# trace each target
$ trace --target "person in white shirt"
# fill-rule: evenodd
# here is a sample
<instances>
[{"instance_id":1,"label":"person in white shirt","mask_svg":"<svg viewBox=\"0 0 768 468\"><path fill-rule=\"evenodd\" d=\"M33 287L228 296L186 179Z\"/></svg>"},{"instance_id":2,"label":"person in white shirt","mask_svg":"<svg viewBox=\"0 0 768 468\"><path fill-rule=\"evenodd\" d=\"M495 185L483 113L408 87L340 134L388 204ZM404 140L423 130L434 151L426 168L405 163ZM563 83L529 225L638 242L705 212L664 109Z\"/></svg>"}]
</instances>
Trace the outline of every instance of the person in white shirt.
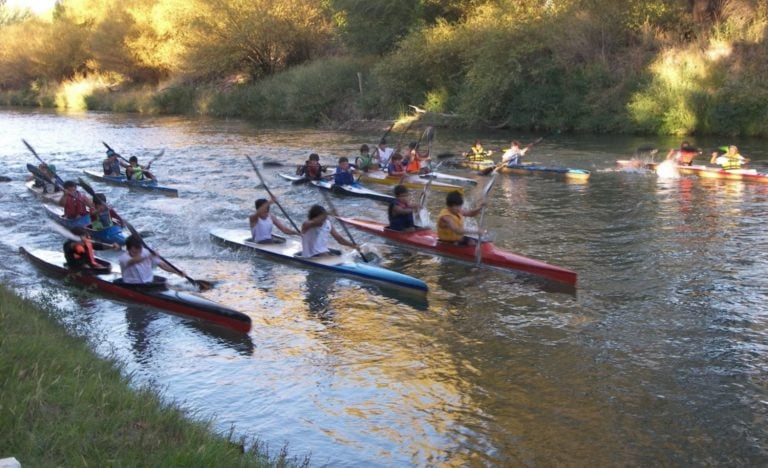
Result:
<instances>
[{"instance_id":1,"label":"person in white shirt","mask_svg":"<svg viewBox=\"0 0 768 468\"><path fill-rule=\"evenodd\" d=\"M249 216L249 222L253 241L260 244L282 243L285 240L278 238L273 238L272 233L273 226L275 226L284 233L290 235L301 235L299 232L283 224L280 220L270 213L270 205L276 200L272 197L272 201L261 199L256 200L255 204L256 212Z\"/></svg>"},{"instance_id":2,"label":"person in white shirt","mask_svg":"<svg viewBox=\"0 0 768 468\"><path fill-rule=\"evenodd\" d=\"M144 249L141 239L131 234L126 240L126 251L117 259L121 269L123 282L127 284L152 284L154 279L153 267L158 266L162 269L168 272L177 274L182 277L185 276L183 272L175 270L155 255Z\"/></svg>"},{"instance_id":3,"label":"person in white shirt","mask_svg":"<svg viewBox=\"0 0 768 468\"><path fill-rule=\"evenodd\" d=\"M504 152L502 158L502 163L508 165L516 165L521 163L520 159L525 155L529 148L520 148L520 144L517 140L513 140L509 149Z\"/></svg>"},{"instance_id":4,"label":"person in white shirt","mask_svg":"<svg viewBox=\"0 0 768 468\"><path fill-rule=\"evenodd\" d=\"M388 148L386 145L386 139L382 138L379 143L377 147L374 151L373 158L378 159L379 163L382 168L386 168L390 163L390 159L394 152L394 148Z\"/></svg>"},{"instance_id":5,"label":"person in white shirt","mask_svg":"<svg viewBox=\"0 0 768 468\"><path fill-rule=\"evenodd\" d=\"M329 235L333 237L338 243L350 247L355 247L355 245L340 235L332 225L331 221L325 208L320 205L313 205L310 209L308 215L308 220L303 223L301 228L302 234L302 256L307 257L312 257L332 255L338 255L338 253L331 251L328 247Z\"/></svg>"}]
</instances>

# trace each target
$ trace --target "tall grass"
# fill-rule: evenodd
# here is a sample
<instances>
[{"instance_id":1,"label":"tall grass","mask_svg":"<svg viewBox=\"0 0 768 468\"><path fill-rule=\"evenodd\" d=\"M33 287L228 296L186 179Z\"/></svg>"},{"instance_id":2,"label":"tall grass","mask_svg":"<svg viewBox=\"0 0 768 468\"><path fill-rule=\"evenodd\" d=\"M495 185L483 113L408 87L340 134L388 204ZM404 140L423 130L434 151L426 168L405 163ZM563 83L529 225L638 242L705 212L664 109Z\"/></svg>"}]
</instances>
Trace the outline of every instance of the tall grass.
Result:
<instances>
[{"instance_id":1,"label":"tall grass","mask_svg":"<svg viewBox=\"0 0 768 468\"><path fill-rule=\"evenodd\" d=\"M213 434L210 423L191 421L177 408L162 403L159 395L149 388L134 390L121 374L117 362L95 358L82 338L75 337L76 326L69 330L54 318L64 313L54 306L55 298L44 301L42 307L18 297L4 285L0 285L0 407L0 446L3 456L14 456L25 466L231 466L307 465L307 460L290 459L284 450L271 459L257 448L241 453L242 442Z\"/></svg>"}]
</instances>

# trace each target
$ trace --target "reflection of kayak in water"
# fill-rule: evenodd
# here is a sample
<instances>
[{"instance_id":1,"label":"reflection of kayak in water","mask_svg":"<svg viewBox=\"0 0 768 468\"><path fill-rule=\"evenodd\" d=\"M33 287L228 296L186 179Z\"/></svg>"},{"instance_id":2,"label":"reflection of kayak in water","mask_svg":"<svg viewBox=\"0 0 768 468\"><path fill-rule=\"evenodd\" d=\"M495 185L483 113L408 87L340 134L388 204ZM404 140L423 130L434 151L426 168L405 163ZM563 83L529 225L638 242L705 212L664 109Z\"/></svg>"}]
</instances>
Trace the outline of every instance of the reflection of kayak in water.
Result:
<instances>
[{"instance_id":1,"label":"reflection of kayak in water","mask_svg":"<svg viewBox=\"0 0 768 468\"><path fill-rule=\"evenodd\" d=\"M65 266L65 258L63 252L32 249L28 250L22 247L20 251L38 268L55 277L68 279L80 285L96 289L105 294L138 303L154 307L181 315L196 318L245 333L251 329L251 319L247 315L214 302L196 294L167 288L164 281L139 286L123 284L120 276L118 267L103 259L97 257L97 262L105 266L104 270L99 270L97 275L91 270L71 270Z\"/></svg>"}]
</instances>

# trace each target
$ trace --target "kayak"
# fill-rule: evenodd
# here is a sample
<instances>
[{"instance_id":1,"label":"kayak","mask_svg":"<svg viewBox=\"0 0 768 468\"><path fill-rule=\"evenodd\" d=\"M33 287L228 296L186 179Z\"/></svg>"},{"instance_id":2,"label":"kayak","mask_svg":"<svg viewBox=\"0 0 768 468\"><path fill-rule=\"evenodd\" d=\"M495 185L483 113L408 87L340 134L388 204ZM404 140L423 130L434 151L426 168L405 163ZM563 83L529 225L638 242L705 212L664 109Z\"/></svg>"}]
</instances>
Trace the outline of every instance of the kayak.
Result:
<instances>
[{"instance_id":1,"label":"kayak","mask_svg":"<svg viewBox=\"0 0 768 468\"><path fill-rule=\"evenodd\" d=\"M91 178L95 180L113 185L127 187L133 189L143 190L160 193L167 196L178 197L178 190L173 188L158 185L157 180L145 180L137 181L129 180L124 176L105 176L95 171L85 170L84 173Z\"/></svg>"},{"instance_id":2,"label":"kayak","mask_svg":"<svg viewBox=\"0 0 768 468\"><path fill-rule=\"evenodd\" d=\"M35 186L35 180L32 180L25 183L26 188L33 193L43 201L51 203L57 203L62 196L64 192L60 191L54 191L52 184L47 184L44 186Z\"/></svg>"},{"instance_id":3,"label":"kayak","mask_svg":"<svg viewBox=\"0 0 768 468\"><path fill-rule=\"evenodd\" d=\"M764 183L768 183L768 173L762 173L758 172L754 169L746 169L724 170L718 167L710 167L702 165L687 166L679 165L675 167L681 175L695 175L704 178L741 181L746 181Z\"/></svg>"},{"instance_id":4,"label":"kayak","mask_svg":"<svg viewBox=\"0 0 768 468\"><path fill-rule=\"evenodd\" d=\"M108 244L116 243L121 246L125 245L126 240L123 234L123 227L117 221L113 219L113 225L103 229L95 230L91 228L91 218L89 214L74 220L67 219L63 217L63 208L56 206L44 205L44 209L49 217L61 225L69 229L76 227L83 227L89 232L91 239Z\"/></svg>"},{"instance_id":5,"label":"kayak","mask_svg":"<svg viewBox=\"0 0 768 468\"><path fill-rule=\"evenodd\" d=\"M463 194L463 186L455 185L437 181L430 181L421 177L417 174L407 175L405 177L391 176L382 171L372 171L362 175L359 180L364 182L388 185L403 185L409 188L422 189L429 183L429 188L432 190L444 191L448 192L453 191L458 191Z\"/></svg>"},{"instance_id":6,"label":"kayak","mask_svg":"<svg viewBox=\"0 0 768 468\"><path fill-rule=\"evenodd\" d=\"M65 218L63 208L59 207L53 207L49 205L43 205L45 211L48 216L59 224L69 229L76 227L85 227L91 223L91 219L89 214L87 214L77 218Z\"/></svg>"},{"instance_id":7,"label":"kayak","mask_svg":"<svg viewBox=\"0 0 768 468\"><path fill-rule=\"evenodd\" d=\"M388 203L396 201L396 197L369 189L358 184L348 185L339 185L335 184L331 181L325 180L319 181L311 181L310 183L315 186L322 189L331 191L338 194L368 198Z\"/></svg>"},{"instance_id":8,"label":"kayak","mask_svg":"<svg viewBox=\"0 0 768 468\"><path fill-rule=\"evenodd\" d=\"M516 165L506 165L499 168L497 172L504 174L537 175L561 177L568 181L587 181L591 174L588 170L565 168L557 168L542 166L531 164L518 164Z\"/></svg>"},{"instance_id":9,"label":"kayak","mask_svg":"<svg viewBox=\"0 0 768 468\"><path fill-rule=\"evenodd\" d=\"M139 287L124 284L120 280L119 267L104 259L97 258L98 263L104 266L104 269L96 270L75 271L66 267L63 252L21 248L20 252L24 255L38 268L55 277L72 281L89 289L93 288L105 294L165 310L170 312L203 320L245 333L251 330L251 319L245 314L223 306L196 294L167 288L163 282L154 283L150 286Z\"/></svg>"},{"instance_id":10,"label":"kayak","mask_svg":"<svg viewBox=\"0 0 768 468\"><path fill-rule=\"evenodd\" d=\"M367 280L391 286L396 286L414 290L427 291L428 287L423 281L407 275L369 264L350 261L345 259L341 256L305 257L300 255L302 248L300 240L296 239L284 239L276 236L272 238L283 240L283 243L269 244L259 244L252 241L251 233L247 230L241 229L214 229L210 233L213 240L223 245L238 248L248 248L271 257L298 263L302 265L331 271L343 275Z\"/></svg>"},{"instance_id":11,"label":"kayak","mask_svg":"<svg viewBox=\"0 0 768 468\"><path fill-rule=\"evenodd\" d=\"M294 184L308 183L322 189L331 191L343 195L355 196L368 198L389 203L395 201L395 197L390 195L369 189L356 183L352 185L335 185L332 180L325 179L317 180L311 180L307 179L302 176L292 175L284 173L278 173L279 176L290 181Z\"/></svg>"},{"instance_id":12,"label":"kayak","mask_svg":"<svg viewBox=\"0 0 768 468\"><path fill-rule=\"evenodd\" d=\"M432 179L435 181L442 181L448 183L468 185L477 185L477 180L472 178L463 177L441 172L431 171L431 172L424 174L419 175L420 178L425 179Z\"/></svg>"},{"instance_id":13,"label":"kayak","mask_svg":"<svg viewBox=\"0 0 768 468\"><path fill-rule=\"evenodd\" d=\"M347 218L339 217L338 220L365 232L383 237L416 249L473 263L476 259L476 246L460 246L438 242L436 232L429 229L423 228L408 232L391 230L383 223L355 218ZM575 286L577 281L577 274L573 271L509 252L499 248L491 242L483 242L481 246L481 258L483 264L506 270L514 270L528 273Z\"/></svg>"}]
</instances>

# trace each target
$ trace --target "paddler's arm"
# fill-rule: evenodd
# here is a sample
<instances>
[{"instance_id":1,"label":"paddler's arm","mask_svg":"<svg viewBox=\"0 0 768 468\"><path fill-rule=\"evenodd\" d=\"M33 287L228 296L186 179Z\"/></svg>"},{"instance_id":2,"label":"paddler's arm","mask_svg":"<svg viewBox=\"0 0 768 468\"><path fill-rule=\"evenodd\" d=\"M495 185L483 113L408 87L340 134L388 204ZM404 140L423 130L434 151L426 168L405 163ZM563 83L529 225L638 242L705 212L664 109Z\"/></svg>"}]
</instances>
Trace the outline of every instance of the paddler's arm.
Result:
<instances>
[{"instance_id":1,"label":"paddler's arm","mask_svg":"<svg viewBox=\"0 0 768 468\"><path fill-rule=\"evenodd\" d=\"M301 233L292 228L287 226L275 216L271 214L272 222L279 230L288 235L301 235Z\"/></svg>"},{"instance_id":2,"label":"paddler's arm","mask_svg":"<svg viewBox=\"0 0 768 468\"><path fill-rule=\"evenodd\" d=\"M332 227L331 230L331 234L336 241L340 244L349 247L356 247L356 244L353 243L345 238Z\"/></svg>"}]
</instances>

